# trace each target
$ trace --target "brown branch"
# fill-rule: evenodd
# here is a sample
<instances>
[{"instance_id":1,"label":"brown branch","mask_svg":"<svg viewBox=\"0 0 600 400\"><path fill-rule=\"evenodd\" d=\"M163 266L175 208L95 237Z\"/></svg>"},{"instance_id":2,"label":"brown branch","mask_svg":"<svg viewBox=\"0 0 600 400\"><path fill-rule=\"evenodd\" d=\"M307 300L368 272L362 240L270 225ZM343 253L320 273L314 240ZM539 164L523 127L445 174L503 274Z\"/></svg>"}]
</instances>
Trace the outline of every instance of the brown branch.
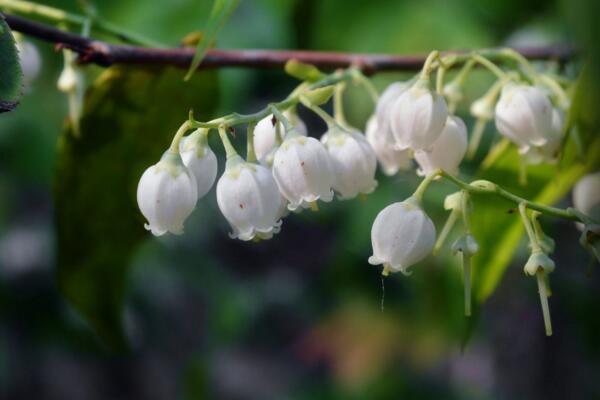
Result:
<instances>
[{"instance_id":1,"label":"brown branch","mask_svg":"<svg viewBox=\"0 0 600 400\"><path fill-rule=\"evenodd\" d=\"M426 55L405 55L361 54L315 51L236 50L210 49L207 53L199 68L241 67L248 68L282 68L288 60L293 59L314 65L321 69L328 70L348 67L352 65L359 66L367 74L383 71L413 71L421 69ZM44 24L14 15L5 15L6 21L13 30L50 42L59 44L80 54L79 61L83 63L93 63L103 66L118 64L140 64L171 65L188 69L194 54L194 48L151 48L112 44L59 30L50 25ZM567 61L577 54L572 46L557 46L522 48L516 50L530 60L554 60L562 63ZM448 54L465 53L460 51L441 53Z\"/></svg>"}]
</instances>

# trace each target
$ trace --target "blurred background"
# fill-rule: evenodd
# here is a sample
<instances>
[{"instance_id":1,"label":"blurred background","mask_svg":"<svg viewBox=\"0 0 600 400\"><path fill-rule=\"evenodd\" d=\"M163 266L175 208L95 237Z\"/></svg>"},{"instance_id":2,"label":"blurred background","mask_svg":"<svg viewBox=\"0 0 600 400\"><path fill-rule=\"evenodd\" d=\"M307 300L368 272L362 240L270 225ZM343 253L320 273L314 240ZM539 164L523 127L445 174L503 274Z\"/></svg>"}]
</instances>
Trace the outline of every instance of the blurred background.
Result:
<instances>
[{"instance_id":1,"label":"blurred background","mask_svg":"<svg viewBox=\"0 0 600 400\"><path fill-rule=\"evenodd\" d=\"M213 189L187 221L185 235L156 238L143 230L143 220L135 205L135 186L143 170L158 159L191 106L202 121L233 111L252 112L287 95L298 83L282 71L228 69L200 72L190 85L180 82L184 71L120 70L94 81L103 71L98 66L85 67L89 84L81 138L75 140L66 125L67 99L55 89L63 59L51 44L32 40L42 55L42 72L29 88L17 110L0 116L0 399L200 399L366 399L411 398L422 399L585 399L600 398L600 297L598 272L588 273L589 256L578 246L578 232L570 222L543 219L545 229L558 242L550 303L555 334L546 339L535 280L522 274L527 249L522 242L497 285L469 322L464 318L460 261L447 249L417 265L409 278L396 274L385 280L385 307L379 268L369 266L371 222L382 208L411 194L419 182L413 170L389 178L378 174L379 188L366 199L320 204L321 212L289 215L276 238L258 244L229 240L229 228L217 208ZM433 49L472 49L505 45L584 44L594 38L585 1L445 0L398 1L319 0L243 0L218 37L218 48L287 48L390 53L425 53ZM170 45L177 45L187 33L201 29L212 6L209 0L97 0L98 12L110 21ZM366 92L358 88L348 91L345 107L349 121L362 129L374 106ZM444 222L443 198L455 188L439 183L427 193L425 207L439 230ZM483 245L502 241L501 223L517 219L503 206L486 219L486 237L477 237ZM479 71L471 76L467 88L468 100L459 111L469 124L467 103L480 96L493 81L489 74ZM312 136L320 136L326 126L303 108L300 112ZM384 72L373 79L378 88L411 75ZM43 3L80 13L76 1L47 1ZM480 158L463 166L464 178L474 175ZM221 143L210 138L223 170ZM497 135L488 126L486 147ZM244 133L236 138L236 146L243 151ZM553 176L555 167L544 166L544 173ZM570 206L569 195L559 205Z\"/></svg>"}]
</instances>

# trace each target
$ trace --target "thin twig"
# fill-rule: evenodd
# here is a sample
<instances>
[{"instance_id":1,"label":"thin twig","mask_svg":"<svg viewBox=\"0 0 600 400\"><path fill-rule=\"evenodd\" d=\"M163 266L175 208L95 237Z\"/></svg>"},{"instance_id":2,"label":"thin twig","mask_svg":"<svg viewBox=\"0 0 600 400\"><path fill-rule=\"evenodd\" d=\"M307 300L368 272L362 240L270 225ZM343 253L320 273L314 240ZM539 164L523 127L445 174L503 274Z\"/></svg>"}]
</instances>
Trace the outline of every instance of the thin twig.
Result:
<instances>
[{"instance_id":1,"label":"thin twig","mask_svg":"<svg viewBox=\"0 0 600 400\"><path fill-rule=\"evenodd\" d=\"M314 65L325 70L357 66L367 75L382 71L415 71L421 69L425 60L426 55L404 55L362 54L313 51L236 50L210 49L199 68L243 67L248 68L281 68L291 59ZM103 66L122 64L170 65L188 69L195 52L194 48L152 48L112 44L59 30L50 25L37 22L18 16L6 14L5 18L11 29L50 42L59 44L78 53L80 63L93 63ZM515 50L530 60L554 60L560 62L568 61L576 55L576 50L570 46L560 45L556 46L523 48ZM442 56L453 54L466 54L462 51L442 52ZM461 65L458 61L453 67Z\"/></svg>"}]
</instances>

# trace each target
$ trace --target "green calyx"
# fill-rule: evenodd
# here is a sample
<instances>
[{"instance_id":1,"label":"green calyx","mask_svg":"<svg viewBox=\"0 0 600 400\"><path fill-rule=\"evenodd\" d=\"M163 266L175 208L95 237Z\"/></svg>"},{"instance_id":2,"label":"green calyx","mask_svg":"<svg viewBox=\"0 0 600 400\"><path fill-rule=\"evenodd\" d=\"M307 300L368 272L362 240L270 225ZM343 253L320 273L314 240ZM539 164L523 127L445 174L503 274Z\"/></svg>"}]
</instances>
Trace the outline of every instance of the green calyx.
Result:
<instances>
[{"instance_id":1,"label":"green calyx","mask_svg":"<svg viewBox=\"0 0 600 400\"><path fill-rule=\"evenodd\" d=\"M185 171L185 166L181 157L179 153L168 150L162 155L160 161L156 165L158 171L166 171L175 178L180 174Z\"/></svg>"}]
</instances>

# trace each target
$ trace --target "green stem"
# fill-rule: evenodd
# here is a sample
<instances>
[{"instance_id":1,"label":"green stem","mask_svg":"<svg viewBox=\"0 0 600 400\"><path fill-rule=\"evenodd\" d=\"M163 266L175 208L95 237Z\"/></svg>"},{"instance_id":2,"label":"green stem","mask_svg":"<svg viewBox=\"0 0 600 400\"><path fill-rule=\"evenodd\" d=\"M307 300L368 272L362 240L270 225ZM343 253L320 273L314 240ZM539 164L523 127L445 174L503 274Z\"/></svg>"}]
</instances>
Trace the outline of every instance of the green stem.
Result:
<instances>
[{"instance_id":1,"label":"green stem","mask_svg":"<svg viewBox=\"0 0 600 400\"><path fill-rule=\"evenodd\" d=\"M425 192L429 186L438 175L438 171L434 171L434 172L426 176L419 185L415 191L412 196L413 197L420 203L422 202L422 199Z\"/></svg>"},{"instance_id":2,"label":"green stem","mask_svg":"<svg viewBox=\"0 0 600 400\"><path fill-rule=\"evenodd\" d=\"M454 79L454 82L459 85L459 87L463 85L466 78L473 68L476 62L473 59L469 59L463 66Z\"/></svg>"},{"instance_id":3,"label":"green stem","mask_svg":"<svg viewBox=\"0 0 600 400\"><path fill-rule=\"evenodd\" d=\"M229 159L234 157L238 155L237 152L231 143L228 137L227 133L227 129L224 125L220 125L218 129L219 134L220 138L225 150L226 154L226 158Z\"/></svg>"},{"instance_id":4,"label":"green stem","mask_svg":"<svg viewBox=\"0 0 600 400\"><path fill-rule=\"evenodd\" d=\"M539 270L536 274L539 294L542 308L546 334L548 336L552 336L552 328L549 308L548 299L548 295L544 277L544 272Z\"/></svg>"},{"instance_id":5,"label":"green stem","mask_svg":"<svg viewBox=\"0 0 600 400\"><path fill-rule=\"evenodd\" d=\"M294 129L293 125L291 123L288 118L286 118L284 114L275 106L271 105L271 111L277 120L277 125L280 121L282 123L285 129L286 134ZM277 130L277 126L276 124L276 128ZM278 133L280 132L275 132Z\"/></svg>"},{"instance_id":6,"label":"green stem","mask_svg":"<svg viewBox=\"0 0 600 400\"><path fill-rule=\"evenodd\" d=\"M434 246L433 253L435 255L437 254L445 242L447 238L453 227L458 219L460 212L458 209L453 209L447 219L438 237Z\"/></svg>"},{"instance_id":7,"label":"green stem","mask_svg":"<svg viewBox=\"0 0 600 400\"><path fill-rule=\"evenodd\" d=\"M441 64L437 71L436 80L436 90L439 94L443 93L444 81L446 70L446 68L442 65Z\"/></svg>"},{"instance_id":8,"label":"green stem","mask_svg":"<svg viewBox=\"0 0 600 400\"><path fill-rule=\"evenodd\" d=\"M80 27L84 26L90 17L67 12L60 9L23 0L0 0L0 8L10 11L28 15L33 15L57 23L61 22L66 23ZM162 47L163 45L159 43L135 33L127 31L99 17L95 17L93 23L93 29L99 32L113 36L127 43L149 47Z\"/></svg>"},{"instance_id":9,"label":"green stem","mask_svg":"<svg viewBox=\"0 0 600 400\"><path fill-rule=\"evenodd\" d=\"M181 140L187 131L191 129L190 123L186 120L179 128L173 138L172 142L170 146L169 151L173 153L179 154L179 145Z\"/></svg>"},{"instance_id":10,"label":"green stem","mask_svg":"<svg viewBox=\"0 0 600 400\"><path fill-rule=\"evenodd\" d=\"M300 101L303 105L312 111L320 117L327 124L328 130L338 125L338 122L325 111L320 107L309 102L306 98L301 96Z\"/></svg>"},{"instance_id":11,"label":"green stem","mask_svg":"<svg viewBox=\"0 0 600 400\"><path fill-rule=\"evenodd\" d=\"M500 50L500 55L508 58L513 60L517 62L522 66L526 73L533 82L539 81L539 75L531 65L528 60L519 53L514 50L510 48L505 48Z\"/></svg>"},{"instance_id":12,"label":"green stem","mask_svg":"<svg viewBox=\"0 0 600 400\"><path fill-rule=\"evenodd\" d=\"M471 316L471 256L463 251L462 254L463 265L464 281L464 311L466 317Z\"/></svg>"},{"instance_id":13,"label":"green stem","mask_svg":"<svg viewBox=\"0 0 600 400\"><path fill-rule=\"evenodd\" d=\"M344 127L348 127L349 126L346 120L345 115L343 109L343 93L345 89L346 85L343 81L335 86L333 101L334 109L334 118L336 122Z\"/></svg>"},{"instance_id":14,"label":"green stem","mask_svg":"<svg viewBox=\"0 0 600 400\"><path fill-rule=\"evenodd\" d=\"M474 54L472 55L472 59L478 63L485 67L491 72L495 74L499 79L503 80L507 79L507 74L501 69L488 59L479 54Z\"/></svg>"},{"instance_id":15,"label":"green stem","mask_svg":"<svg viewBox=\"0 0 600 400\"><path fill-rule=\"evenodd\" d=\"M522 221L530 242L532 252L538 252L542 250L537 239L537 237L533 228L530 220L527 214L526 207L525 203L520 203L518 207L519 211Z\"/></svg>"},{"instance_id":16,"label":"green stem","mask_svg":"<svg viewBox=\"0 0 600 400\"><path fill-rule=\"evenodd\" d=\"M466 156L469 160L474 158L477 152L487 121L482 118L478 118L475 123L473 129L469 143Z\"/></svg>"},{"instance_id":17,"label":"green stem","mask_svg":"<svg viewBox=\"0 0 600 400\"><path fill-rule=\"evenodd\" d=\"M431 52L430 52L424 64L420 77L421 80L429 80L430 73L433 68L433 62L437 59L439 59L439 52L435 50Z\"/></svg>"},{"instance_id":18,"label":"green stem","mask_svg":"<svg viewBox=\"0 0 600 400\"><path fill-rule=\"evenodd\" d=\"M248 162L254 162L257 160L253 142L254 140L254 130L256 125L253 123L249 124L248 123L247 132L247 157L246 157Z\"/></svg>"},{"instance_id":19,"label":"green stem","mask_svg":"<svg viewBox=\"0 0 600 400\"><path fill-rule=\"evenodd\" d=\"M469 215L469 203L470 197L469 192L463 189L462 191L461 202L461 208L462 212L461 213L464 227L466 235L471 233Z\"/></svg>"}]
</instances>

